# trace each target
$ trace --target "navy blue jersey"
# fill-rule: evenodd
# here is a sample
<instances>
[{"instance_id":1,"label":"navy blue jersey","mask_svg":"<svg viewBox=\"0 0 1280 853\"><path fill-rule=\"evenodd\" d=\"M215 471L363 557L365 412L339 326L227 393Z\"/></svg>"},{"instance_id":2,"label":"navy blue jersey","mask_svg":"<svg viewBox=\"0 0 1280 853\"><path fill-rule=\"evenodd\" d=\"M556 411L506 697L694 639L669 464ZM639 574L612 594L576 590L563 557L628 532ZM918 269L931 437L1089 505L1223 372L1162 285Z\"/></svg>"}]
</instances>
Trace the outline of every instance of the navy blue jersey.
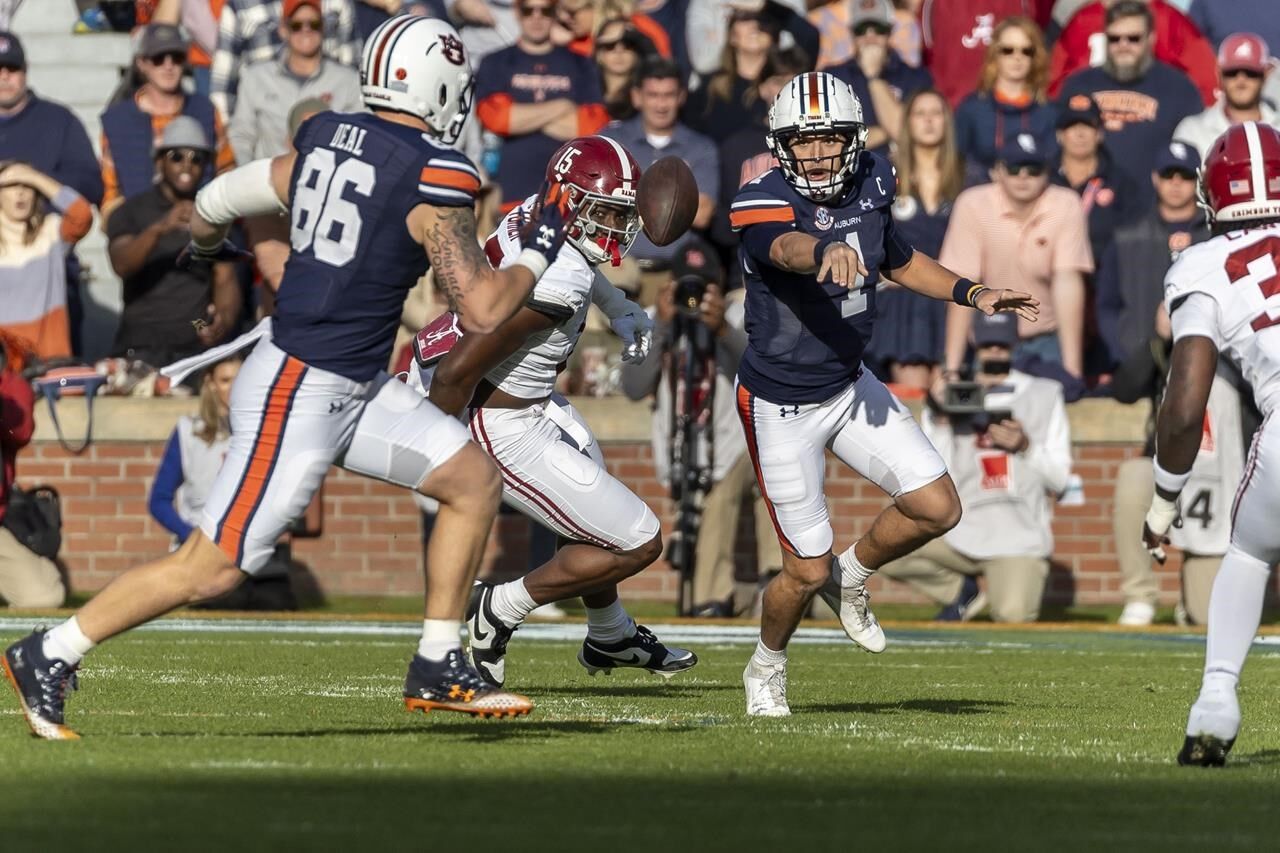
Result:
<instances>
[{"instance_id":1,"label":"navy blue jersey","mask_svg":"<svg viewBox=\"0 0 1280 853\"><path fill-rule=\"evenodd\" d=\"M411 237L404 220L419 203L442 207L473 206L480 185L477 171L463 154L442 145L424 132L362 113L344 114L325 112L310 119L299 128L295 141L298 154L290 185L291 251L278 292L273 335L278 347L310 365L361 382L370 380L388 363L406 294L429 267L424 247Z\"/></svg>"},{"instance_id":2,"label":"navy blue jersey","mask_svg":"<svg viewBox=\"0 0 1280 853\"><path fill-rule=\"evenodd\" d=\"M746 288L746 328L749 343L739 369L739 379L753 394L777 403L814 403L828 400L856 379L876 314L875 292L881 269L904 266L913 251L896 232L891 211L896 189L895 174L887 159L865 151L844 195L827 205L818 204L797 193L777 167L742 187L731 206L730 223L743 236L739 252ZM818 283L815 275L786 272L768 263L768 240L752 240L752 228L771 238L793 229L820 239L837 236L857 250L870 274L851 290L831 283Z\"/></svg>"}]
</instances>

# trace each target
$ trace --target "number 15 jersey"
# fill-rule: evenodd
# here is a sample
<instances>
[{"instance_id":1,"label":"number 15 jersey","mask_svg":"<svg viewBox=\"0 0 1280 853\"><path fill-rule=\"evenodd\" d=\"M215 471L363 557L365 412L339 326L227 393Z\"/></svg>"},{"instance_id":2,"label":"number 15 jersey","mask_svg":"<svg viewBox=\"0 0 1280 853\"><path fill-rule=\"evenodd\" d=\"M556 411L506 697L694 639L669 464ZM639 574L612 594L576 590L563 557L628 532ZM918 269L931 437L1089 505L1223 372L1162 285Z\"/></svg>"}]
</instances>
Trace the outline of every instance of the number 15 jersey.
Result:
<instances>
[{"instance_id":1,"label":"number 15 jersey","mask_svg":"<svg viewBox=\"0 0 1280 853\"><path fill-rule=\"evenodd\" d=\"M1253 390L1257 406L1264 417L1280 405L1280 224L1228 233L1184 250L1165 277L1165 300L1171 319L1175 340L1194 335L1208 337L1216 343L1218 350L1232 360Z\"/></svg>"},{"instance_id":2,"label":"number 15 jersey","mask_svg":"<svg viewBox=\"0 0 1280 853\"><path fill-rule=\"evenodd\" d=\"M755 395L771 402L794 404L823 402L837 395L856 380L875 317L875 292L881 268L896 269L909 262L913 249L897 234L891 211L896 191L895 172L887 160L873 153L864 151L844 194L824 205L800 195L776 167L741 188L731 206L730 225L741 234L740 256L746 288L746 329L749 342L738 372L739 382ZM834 237L855 249L869 273L850 288L817 281L815 273L794 273L774 267L768 258L768 246L780 235L793 230L820 239Z\"/></svg>"},{"instance_id":3,"label":"number 15 jersey","mask_svg":"<svg viewBox=\"0 0 1280 853\"><path fill-rule=\"evenodd\" d=\"M324 112L304 122L296 134L297 159L290 182L291 251L277 295L272 337L277 346L305 363L361 383L370 380L388 364L405 296L429 267L425 249L409 233L404 220L416 205L472 208L480 186L478 174L466 157L420 130L362 113L345 114Z\"/></svg>"}]
</instances>

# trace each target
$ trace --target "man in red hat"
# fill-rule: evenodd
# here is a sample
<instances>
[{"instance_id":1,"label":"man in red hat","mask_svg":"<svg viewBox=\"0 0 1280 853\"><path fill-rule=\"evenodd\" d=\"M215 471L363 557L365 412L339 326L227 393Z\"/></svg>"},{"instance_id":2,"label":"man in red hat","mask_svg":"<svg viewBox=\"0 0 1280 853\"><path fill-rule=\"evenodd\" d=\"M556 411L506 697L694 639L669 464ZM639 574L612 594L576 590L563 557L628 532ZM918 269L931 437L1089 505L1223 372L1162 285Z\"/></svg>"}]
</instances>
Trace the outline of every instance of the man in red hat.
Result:
<instances>
[{"instance_id":1,"label":"man in red hat","mask_svg":"<svg viewBox=\"0 0 1280 853\"><path fill-rule=\"evenodd\" d=\"M1273 125L1280 119L1280 113L1263 98L1263 90L1272 69L1268 46L1260 36L1250 32L1236 32L1224 39L1217 54L1221 95L1216 103L1201 113L1183 119L1174 130L1173 139L1192 145L1202 157L1206 156L1213 142L1230 127L1245 121L1258 121Z\"/></svg>"}]
</instances>

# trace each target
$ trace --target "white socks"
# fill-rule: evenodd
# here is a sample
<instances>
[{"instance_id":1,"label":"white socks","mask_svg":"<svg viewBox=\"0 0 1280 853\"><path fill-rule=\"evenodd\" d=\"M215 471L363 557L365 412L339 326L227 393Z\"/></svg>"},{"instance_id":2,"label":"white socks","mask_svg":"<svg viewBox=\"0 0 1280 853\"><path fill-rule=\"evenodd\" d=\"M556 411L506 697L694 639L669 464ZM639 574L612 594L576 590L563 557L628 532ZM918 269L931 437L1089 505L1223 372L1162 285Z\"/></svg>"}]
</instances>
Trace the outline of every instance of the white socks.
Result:
<instances>
[{"instance_id":1,"label":"white socks","mask_svg":"<svg viewBox=\"0 0 1280 853\"><path fill-rule=\"evenodd\" d=\"M752 665L762 668L771 668L780 665L785 666L787 661L787 653L785 649L777 651L768 648L762 640L758 640L756 648L751 660Z\"/></svg>"},{"instance_id":2,"label":"white socks","mask_svg":"<svg viewBox=\"0 0 1280 853\"><path fill-rule=\"evenodd\" d=\"M61 660L72 666L76 666L95 645L80 629L77 618L73 617L46 632L43 638L43 652L46 657Z\"/></svg>"},{"instance_id":3,"label":"white socks","mask_svg":"<svg viewBox=\"0 0 1280 853\"><path fill-rule=\"evenodd\" d=\"M836 558L834 576L842 588L864 585L875 570L868 569L861 564L855 555L856 542Z\"/></svg>"},{"instance_id":4,"label":"white socks","mask_svg":"<svg viewBox=\"0 0 1280 853\"><path fill-rule=\"evenodd\" d=\"M620 600L616 600L610 605L603 608L586 608L589 637L604 643L618 643L636 634L635 623L622 606Z\"/></svg>"},{"instance_id":5,"label":"white socks","mask_svg":"<svg viewBox=\"0 0 1280 853\"><path fill-rule=\"evenodd\" d=\"M538 606L529 594L523 580L517 580L495 586L490 600L492 612L508 627L515 627L523 623L530 612Z\"/></svg>"},{"instance_id":6,"label":"white socks","mask_svg":"<svg viewBox=\"0 0 1280 853\"><path fill-rule=\"evenodd\" d=\"M1234 691L1244 662L1259 627L1270 568L1263 562L1245 554L1232 545L1224 557L1212 589L1209 604L1204 683L1204 689L1217 688Z\"/></svg>"},{"instance_id":7,"label":"white socks","mask_svg":"<svg viewBox=\"0 0 1280 853\"><path fill-rule=\"evenodd\" d=\"M461 648L461 621L426 619L424 623L424 630L418 646L418 654L427 660L438 663L443 662L450 651Z\"/></svg>"}]
</instances>

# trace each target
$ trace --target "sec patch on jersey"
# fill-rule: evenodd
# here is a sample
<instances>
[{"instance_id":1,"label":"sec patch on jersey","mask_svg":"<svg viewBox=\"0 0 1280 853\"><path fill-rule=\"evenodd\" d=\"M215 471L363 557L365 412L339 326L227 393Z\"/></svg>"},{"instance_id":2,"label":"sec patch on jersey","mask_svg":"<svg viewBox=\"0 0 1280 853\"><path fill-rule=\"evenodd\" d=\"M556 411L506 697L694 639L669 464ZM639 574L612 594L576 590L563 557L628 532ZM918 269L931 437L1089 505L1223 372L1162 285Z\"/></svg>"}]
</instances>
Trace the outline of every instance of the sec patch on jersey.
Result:
<instances>
[{"instance_id":1,"label":"sec patch on jersey","mask_svg":"<svg viewBox=\"0 0 1280 853\"><path fill-rule=\"evenodd\" d=\"M643 172L639 182L637 202L645 235L657 246L666 246L685 234L692 226L698 207L698 189L694 176L686 163L678 157L668 156L658 160Z\"/></svg>"}]
</instances>

